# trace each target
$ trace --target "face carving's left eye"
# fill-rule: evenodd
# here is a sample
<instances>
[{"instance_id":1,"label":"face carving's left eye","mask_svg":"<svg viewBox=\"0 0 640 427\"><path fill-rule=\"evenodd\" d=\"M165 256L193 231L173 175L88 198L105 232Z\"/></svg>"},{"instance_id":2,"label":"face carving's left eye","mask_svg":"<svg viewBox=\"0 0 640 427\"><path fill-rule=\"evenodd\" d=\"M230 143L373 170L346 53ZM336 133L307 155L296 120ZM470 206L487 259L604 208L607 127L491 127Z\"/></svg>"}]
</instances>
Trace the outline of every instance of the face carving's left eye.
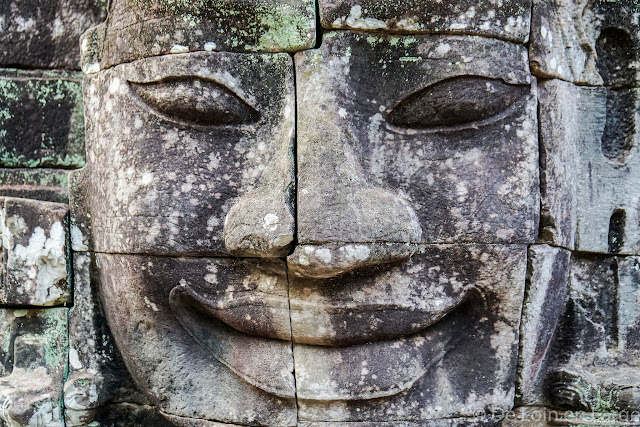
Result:
<instances>
[{"instance_id":1,"label":"face carving's left eye","mask_svg":"<svg viewBox=\"0 0 640 427\"><path fill-rule=\"evenodd\" d=\"M140 83L130 82L131 86L140 99L158 112L173 119L204 126L227 125L237 125L257 122L260 117L259 112L226 87L214 81L197 77L172 77L148 83Z\"/></svg>"},{"instance_id":2,"label":"face carving's left eye","mask_svg":"<svg viewBox=\"0 0 640 427\"><path fill-rule=\"evenodd\" d=\"M500 113L505 110L529 91L529 85L515 85L506 83L501 80L475 76L458 76L438 82L408 96L398 103L389 114L388 120L392 125L403 128L424 129L455 126L469 124L487 119Z\"/></svg>"}]
</instances>

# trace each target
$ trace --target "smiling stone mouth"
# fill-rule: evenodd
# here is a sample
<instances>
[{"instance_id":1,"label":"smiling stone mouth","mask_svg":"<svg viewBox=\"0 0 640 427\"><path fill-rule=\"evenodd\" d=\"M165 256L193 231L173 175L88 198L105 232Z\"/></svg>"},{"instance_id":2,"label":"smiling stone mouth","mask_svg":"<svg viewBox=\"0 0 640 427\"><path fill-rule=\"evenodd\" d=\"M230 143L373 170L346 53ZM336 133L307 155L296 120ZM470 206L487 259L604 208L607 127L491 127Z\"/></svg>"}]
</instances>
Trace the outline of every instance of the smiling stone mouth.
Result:
<instances>
[{"instance_id":1,"label":"smiling stone mouth","mask_svg":"<svg viewBox=\"0 0 640 427\"><path fill-rule=\"evenodd\" d=\"M193 339L216 359L249 384L279 397L322 401L361 400L390 397L408 390L436 363L441 360L462 334L452 338L437 328L449 315L466 304L470 294L462 292L447 301L419 306L391 298L368 304L323 302L301 295L292 295L290 300L283 295L267 294L256 295L250 293L229 298L228 294L211 294L186 284L173 287L169 298L171 308L182 326ZM360 372L345 373L354 378L341 378L349 387L334 387L330 379L318 367L336 353L360 367L375 359L375 364L367 368L370 374L364 383ZM375 325L375 328L365 328L361 325ZM295 359L296 378L293 377Z\"/></svg>"}]
</instances>

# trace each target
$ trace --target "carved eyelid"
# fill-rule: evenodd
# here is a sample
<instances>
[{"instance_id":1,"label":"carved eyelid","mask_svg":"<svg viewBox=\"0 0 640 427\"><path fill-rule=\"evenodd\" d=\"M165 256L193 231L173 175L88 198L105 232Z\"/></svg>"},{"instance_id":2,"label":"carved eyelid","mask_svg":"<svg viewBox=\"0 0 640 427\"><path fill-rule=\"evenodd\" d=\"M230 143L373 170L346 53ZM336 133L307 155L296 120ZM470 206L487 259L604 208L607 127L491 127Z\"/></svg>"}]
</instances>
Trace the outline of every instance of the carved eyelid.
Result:
<instances>
[{"instance_id":1,"label":"carved eyelid","mask_svg":"<svg viewBox=\"0 0 640 427\"><path fill-rule=\"evenodd\" d=\"M159 80L143 83L129 81L130 86L139 99L149 106L155 111L171 119L202 126L240 125L254 123L260 119L260 113L247 102L225 86L215 81L195 76L184 76L182 77L169 77Z\"/></svg>"},{"instance_id":2,"label":"carved eyelid","mask_svg":"<svg viewBox=\"0 0 640 427\"><path fill-rule=\"evenodd\" d=\"M530 84L511 84L499 79L467 75L454 77L440 81L409 95L400 101L391 111L388 115L388 123L400 128L421 129L447 128L457 126L471 125L485 120L500 114L529 92Z\"/></svg>"}]
</instances>

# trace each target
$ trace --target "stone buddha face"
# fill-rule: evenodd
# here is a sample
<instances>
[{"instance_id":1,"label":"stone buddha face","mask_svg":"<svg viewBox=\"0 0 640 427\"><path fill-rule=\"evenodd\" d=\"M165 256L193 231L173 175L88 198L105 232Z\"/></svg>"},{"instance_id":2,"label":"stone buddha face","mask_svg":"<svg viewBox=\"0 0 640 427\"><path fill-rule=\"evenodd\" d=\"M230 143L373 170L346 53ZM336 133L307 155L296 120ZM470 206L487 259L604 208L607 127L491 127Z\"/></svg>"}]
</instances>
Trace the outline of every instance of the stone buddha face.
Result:
<instances>
[{"instance_id":1,"label":"stone buddha face","mask_svg":"<svg viewBox=\"0 0 640 427\"><path fill-rule=\"evenodd\" d=\"M87 167L74 178L75 235L83 249L95 251L103 303L116 343L135 382L167 417L177 424L196 419L238 424L293 425L299 422L416 421L465 417L488 423L513 405L519 326L525 279L527 245L537 236L539 200L536 89L524 45L484 37L443 35L402 36L329 31L318 48L294 54L198 52L144 58L96 72L86 78Z\"/></svg>"}]
</instances>

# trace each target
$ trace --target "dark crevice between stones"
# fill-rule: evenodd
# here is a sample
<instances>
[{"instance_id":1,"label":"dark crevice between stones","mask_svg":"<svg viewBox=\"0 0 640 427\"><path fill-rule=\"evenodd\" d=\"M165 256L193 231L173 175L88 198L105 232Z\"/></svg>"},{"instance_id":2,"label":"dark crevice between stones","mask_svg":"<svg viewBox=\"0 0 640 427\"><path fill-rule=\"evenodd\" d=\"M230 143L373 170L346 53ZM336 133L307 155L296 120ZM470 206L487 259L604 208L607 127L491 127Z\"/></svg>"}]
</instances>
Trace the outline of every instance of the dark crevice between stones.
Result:
<instances>
[{"instance_id":1,"label":"dark crevice between stones","mask_svg":"<svg viewBox=\"0 0 640 427\"><path fill-rule=\"evenodd\" d=\"M316 13L316 41L314 49L318 49L321 48L324 29L323 30L321 19L321 9L320 0L315 1Z\"/></svg>"},{"instance_id":2,"label":"dark crevice between stones","mask_svg":"<svg viewBox=\"0 0 640 427\"><path fill-rule=\"evenodd\" d=\"M632 87L636 76L632 64L636 60L637 53L637 49L628 31L624 29L612 27L609 27L602 30L596 42L597 63L596 63L597 69L604 82L605 86L613 88Z\"/></svg>"},{"instance_id":3,"label":"dark crevice between stones","mask_svg":"<svg viewBox=\"0 0 640 427\"><path fill-rule=\"evenodd\" d=\"M607 90L606 99L606 119L605 126L601 141L602 154L611 161L619 165L624 165L628 160L635 144L636 125L635 122L635 92L627 90Z\"/></svg>"},{"instance_id":4,"label":"dark crevice between stones","mask_svg":"<svg viewBox=\"0 0 640 427\"><path fill-rule=\"evenodd\" d=\"M613 213L610 219L608 235L608 252L615 254L620 252L624 244L624 237L626 222L626 212L622 209L616 209Z\"/></svg>"},{"instance_id":5,"label":"dark crevice between stones","mask_svg":"<svg viewBox=\"0 0 640 427\"><path fill-rule=\"evenodd\" d=\"M286 272L287 277L288 303L289 322L291 338L292 365L293 369L292 373L293 377L293 385L295 394L294 399L296 414L296 425L299 425L300 421L299 414L298 395L297 388L295 364L294 339L293 331L292 327L291 308L291 283L288 271L288 268Z\"/></svg>"},{"instance_id":6,"label":"dark crevice between stones","mask_svg":"<svg viewBox=\"0 0 640 427\"><path fill-rule=\"evenodd\" d=\"M620 288L617 256L610 265L609 268L612 281L610 288L605 287L603 290L603 297L604 301L602 305L605 311L611 313L608 318L604 316L605 320L604 324L606 333L606 344L609 349L614 350L618 348L619 328L618 310L619 304L619 288Z\"/></svg>"}]
</instances>

